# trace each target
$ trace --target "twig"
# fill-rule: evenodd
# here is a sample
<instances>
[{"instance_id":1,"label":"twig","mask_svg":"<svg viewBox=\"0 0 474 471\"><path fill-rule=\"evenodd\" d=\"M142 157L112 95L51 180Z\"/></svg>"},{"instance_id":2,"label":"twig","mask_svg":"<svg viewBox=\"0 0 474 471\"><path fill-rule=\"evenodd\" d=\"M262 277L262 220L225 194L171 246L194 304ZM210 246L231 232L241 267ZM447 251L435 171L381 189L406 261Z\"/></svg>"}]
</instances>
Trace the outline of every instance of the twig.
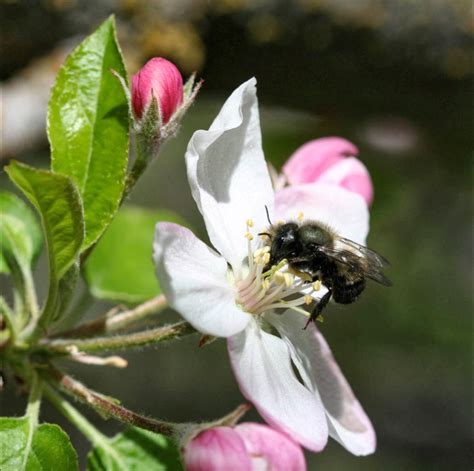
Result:
<instances>
[{"instance_id":1,"label":"twig","mask_svg":"<svg viewBox=\"0 0 474 471\"><path fill-rule=\"evenodd\" d=\"M132 309L121 312L117 314L115 309L92 321L80 325L70 330L54 334L54 338L90 337L99 334L105 334L119 330L152 314L159 312L167 306L167 302L164 295L160 295L139 305Z\"/></svg>"},{"instance_id":2,"label":"twig","mask_svg":"<svg viewBox=\"0 0 474 471\"><path fill-rule=\"evenodd\" d=\"M116 403L112 400L88 388L84 385L70 376L63 373L52 365L49 365L45 373L48 379L62 391L80 401L88 405L105 418L112 417L122 422L133 426L137 426L148 430L168 436L174 436L176 429L180 425L156 420L136 413Z\"/></svg>"},{"instance_id":3,"label":"twig","mask_svg":"<svg viewBox=\"0 0 474 471\"><path fill-rule=\"evenodd\" d=\"M96 352L125 349L127 348L140 347L182 337L193 333L197 331L188 323L184 321L171 325L134 333L107 337L98 337L87 339L58 339L50 340L46 339L40 342L38 350L48 353L57 354L70 354L72 349L76 348L82 352Z\"/></svg>"}]
</instances>

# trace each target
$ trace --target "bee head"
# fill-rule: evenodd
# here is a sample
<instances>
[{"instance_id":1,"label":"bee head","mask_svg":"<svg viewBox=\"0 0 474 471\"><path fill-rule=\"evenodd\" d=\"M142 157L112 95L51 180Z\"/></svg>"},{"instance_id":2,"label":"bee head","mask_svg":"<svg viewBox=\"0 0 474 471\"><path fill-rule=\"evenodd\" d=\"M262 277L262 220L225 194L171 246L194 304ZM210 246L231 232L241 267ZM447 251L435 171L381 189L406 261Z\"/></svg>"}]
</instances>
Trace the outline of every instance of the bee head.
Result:
<instances>
[{"instance_id":1,"label":"bee head","mask_svg":"<svg viewBox=\"0 0 474 471\"><path fill-rule=\"evenodd\" d=\"M270 264L273 265L277 264L284 259L294 255L297 251L299 244L298 232L299 228L298 224L289 222L282 224L276 227L271 238L271 257Z\"/></svg>"}]
</instances>

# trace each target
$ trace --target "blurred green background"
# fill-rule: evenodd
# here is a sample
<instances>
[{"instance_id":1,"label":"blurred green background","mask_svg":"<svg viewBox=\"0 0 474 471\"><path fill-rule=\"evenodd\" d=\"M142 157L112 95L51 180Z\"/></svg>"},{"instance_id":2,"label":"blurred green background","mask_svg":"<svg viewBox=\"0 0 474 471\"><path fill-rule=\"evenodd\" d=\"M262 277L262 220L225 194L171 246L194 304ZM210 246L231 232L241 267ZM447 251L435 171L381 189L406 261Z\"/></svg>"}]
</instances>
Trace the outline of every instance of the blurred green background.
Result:
<instances>
[{"instance_id":1,"label":"blurred green background","mask_svg":"<svg viewBox=\"0 0 474 471\"><path fill-rule=\"evenodd\" d=\"M196 129L208 127L224 100L236 86L253 75L257 76L265 155L278 169L294 150L309 139L337 134L355 142L376 186L368 244L393 262L389 274L395 285L390 290L371 284L358 302L350 306L330 305L322 330L348 380L374 424L378 438L378 452L367 458L355 458L333 441L321 454L307 454L309 469L346 470L466 470L472 468L472 248L471 243L473 94L472 69L473 21L471 1L401 1L378 0L297 1L112 1L9 1L1 4L2 32L1 78L8 84L15 80L31 80L39 57L45 58L53 74L57 59L54 51L68 37L77 42L111 12L117 13L119 32L131 74L150 56L163 54L178 64L185 75L196 69L205 82L196 104L187 115L178 138L168 144L132 194L129 202L151 208L164 207L174 210L205 237L203 224L187 187L183 155L189 138ZM219 417L243 400L230 370L224 341L198 350L196 336L175 343L128 354L129 367L124 370L63 365L72 373L97 390L120 398L127 407L158 417L179 421ZM49 157L45 137L29 140L26 128L22 147L3 154L4 164L10 156L46 168ZM25 400L16 390L13 379L7 377L7 385L0 397L1 415L23 414ZM43 408L43 421L60 420L84 459L89 444L49 407ZM46 258L42 257L35 273L41 290L46 290ZM110 434L122 427L106 422L80 408ZM110 305L95 301L88 311L90 317L106 311ZM3 171L0 178L2 188L12 189ZM2 291L9 291L8 281L1 277ZM176 318L176 313L159 314L165 320Z\"/></svg>"}]
</instances>

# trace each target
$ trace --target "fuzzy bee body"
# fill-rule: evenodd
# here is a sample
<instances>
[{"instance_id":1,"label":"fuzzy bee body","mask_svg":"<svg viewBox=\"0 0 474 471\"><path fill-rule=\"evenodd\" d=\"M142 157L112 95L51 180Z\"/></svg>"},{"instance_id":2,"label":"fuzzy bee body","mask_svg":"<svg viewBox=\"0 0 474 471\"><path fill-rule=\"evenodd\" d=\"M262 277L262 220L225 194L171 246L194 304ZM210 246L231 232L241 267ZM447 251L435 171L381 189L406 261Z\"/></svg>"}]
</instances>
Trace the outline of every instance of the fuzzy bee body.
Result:
<instances>
[{"instance_id":1,"label":"fuzzy bee body","mask_svg":"<svg viewBox=\"0 0 474 471\"><path fill-rule=\"evenodd\" d=\"M391 283L383 273L383 269L389 264L386 260L374 251L352 241L341 237L329 227L317 221L308 221L303 223L289 222L271 226L267 233L270 250L270 260L267 269L287 259L290 270L308 280L314 281L318 280L329 290L315 306L308 322L314 321L321 313L332 297L336 303L349 304L356 301L365 288L367 278L389 287Z\"/></svg>"}]
</instances>

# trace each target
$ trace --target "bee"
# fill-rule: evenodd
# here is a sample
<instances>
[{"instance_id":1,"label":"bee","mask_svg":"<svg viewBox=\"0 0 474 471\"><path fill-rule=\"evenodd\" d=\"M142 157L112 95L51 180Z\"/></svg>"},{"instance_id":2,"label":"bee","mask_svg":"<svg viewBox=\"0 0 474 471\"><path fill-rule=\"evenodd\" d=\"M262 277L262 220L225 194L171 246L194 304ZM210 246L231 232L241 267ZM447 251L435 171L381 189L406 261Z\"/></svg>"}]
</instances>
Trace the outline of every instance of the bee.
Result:
<instances>
[{"instance_id":1,"label":"bee","mask_svg":"<svg viewBox=\"0 0 474 471\"><path fill-rule=\"evenodd\" d=\"M269 231L261 234L267 237L267 243L270 247L270 259L265 269L269 269L284 260L288 262L289 270L309 282L320 281L328 290L314 307L305 328L319 317L331 298L337 303L348 304L355 302L366 287L366 279L370 279L386 286L391 286L390 280L384 275L383 269L390 264L386 259L372 250L353 241L340 236L330 227L318 221L306 221L301 223L295 222L288 222L275 225L271 224Z\"/></svg>"}]
</instances>

